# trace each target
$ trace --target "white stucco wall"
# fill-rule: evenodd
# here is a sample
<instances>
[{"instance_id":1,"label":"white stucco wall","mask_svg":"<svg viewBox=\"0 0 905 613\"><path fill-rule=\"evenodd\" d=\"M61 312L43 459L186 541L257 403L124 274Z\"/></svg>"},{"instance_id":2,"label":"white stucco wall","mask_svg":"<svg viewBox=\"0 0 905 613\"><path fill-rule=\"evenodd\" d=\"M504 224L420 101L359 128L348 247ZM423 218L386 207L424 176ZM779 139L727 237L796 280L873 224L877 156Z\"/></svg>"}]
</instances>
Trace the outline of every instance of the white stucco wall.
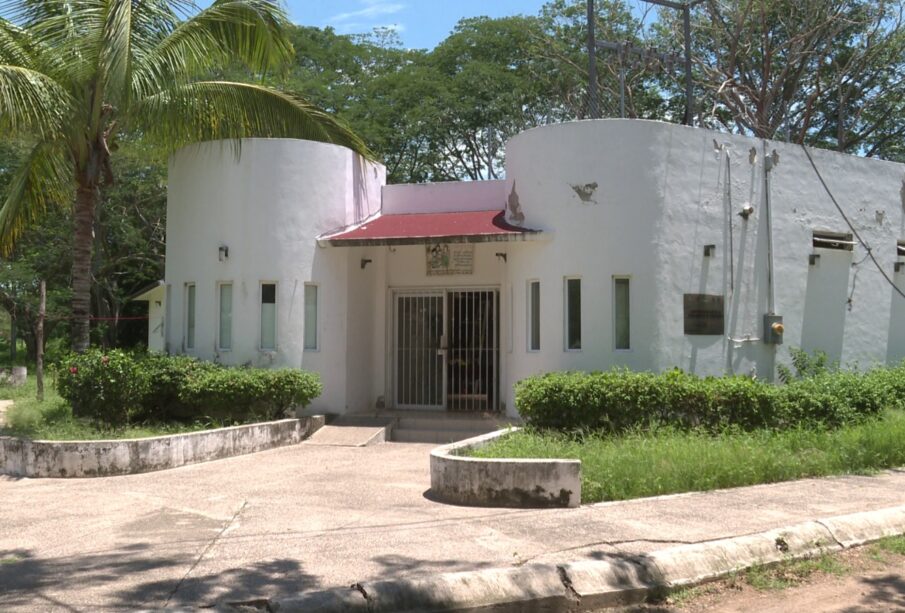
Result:
<instances>
[{"instance_id":1,"label":"white stucco wall","mask_svg":"<svg viewBox=\"0 0 905 613\"><path fill-rule=\"evenodd\" d=\"M166 333L169 352L186 353L232 365L298 367L313 370L321 374L326 392L311 408L341 413L347 406L347 355L361 337L348 323L361 307L349 293L348 274L358 266L349 250L320 248L315 239L319 234L360 221L379 210L380 187L386 180L383 166L365 162L345 147L289 139L244 139L238 158L230 142L205 143L184 148L171 157L169 173L166 281L170 288L170 324ZM277 283L277 351L260 351L260 283ZM319 285L319 350L304 350L304 283ZM233 282L232 350L218 350L218 283ZM185 283L196 283L196 348L185 347ZM220 262L217 251L221 245L229 246L229 259Z\"/></svg>"},{"instance_id":2,"label":"white stucco wall","mask_svg":"<svg viewBox=\"0 0 905 613\"><path fill-rule=\"evenodd\" d=\"M822 349L845 364L867 365L905 354L905 306L868 260L853 268L867 254L859 245L852 254L812 248L812 230L850 231L821 187L800 147L660 123L631 120L602 120L541 127L516 136L507 147L507 195L515 185L526 226L554 232L551 242L512 244L508 270L514 298L513 353L509 363L509 385L533 373L564 369L605 369L617 365L656 370L678 367L701 374L754 372L769 377L773 375L777 348L760 342L735 343L725 337L762 337L762 317L768 310L767 221L764 198L764 150L779 153L779 163L770 173L775 271L775 312L785 317L785 346L779 349L779 361L787 361L787 346ZM892 274L896 240L905 235L903 216L903 165L814 150L815 161L857 229L872 246L885 271ZM723 294L726 301L726 336L686 336L683 332L683 297L685 293ZM582 351L563 351L563 276L582 277ZM631 277L631 351L615 351L613 337L613 276ZM526 352L526 300L528 279L541 280L541 352ZM729 234L733 241L734 292L729 291ZM748 202L755 207L748 222L736 214ZM731 196L727 196L726 150L731 163ZM704 257L704 245L716 245L714 257ZM809 267L808 254L821 253L817 265ZM757 154L753 165L748 161L752 146Z\"/></svg>"},{"instance_id":3,"label":"white stucco wall","mask_svg":"<svg viewBox=\"0 0 905 613\"><path fill-rule=\"evenodd\" d=\"M383 214L436 213L466 211L502 210L506 203L506 182L501 180L444 182L438 183L385 185L382 190Z\"/></svg>"}]
</instances>

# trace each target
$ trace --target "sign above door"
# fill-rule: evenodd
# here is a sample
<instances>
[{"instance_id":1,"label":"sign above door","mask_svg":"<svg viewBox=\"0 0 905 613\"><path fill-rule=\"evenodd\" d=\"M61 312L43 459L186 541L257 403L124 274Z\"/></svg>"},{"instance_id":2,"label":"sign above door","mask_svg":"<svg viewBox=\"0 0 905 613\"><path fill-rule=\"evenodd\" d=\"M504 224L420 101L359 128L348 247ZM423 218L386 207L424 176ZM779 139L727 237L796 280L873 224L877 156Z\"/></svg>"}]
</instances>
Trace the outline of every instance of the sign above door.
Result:
<instances>
[{"instance_id":1,"label":"sign above door","mask_svg":"<svg viewBox=\"0 0 905 613\"><path fill-rule=\"evenodd\" d=\"M466 243L438 243L433 245L426 245L426 271L428 276L457 275L469 275L474 273L474 244Z\"/></svg>"}]
</instances>

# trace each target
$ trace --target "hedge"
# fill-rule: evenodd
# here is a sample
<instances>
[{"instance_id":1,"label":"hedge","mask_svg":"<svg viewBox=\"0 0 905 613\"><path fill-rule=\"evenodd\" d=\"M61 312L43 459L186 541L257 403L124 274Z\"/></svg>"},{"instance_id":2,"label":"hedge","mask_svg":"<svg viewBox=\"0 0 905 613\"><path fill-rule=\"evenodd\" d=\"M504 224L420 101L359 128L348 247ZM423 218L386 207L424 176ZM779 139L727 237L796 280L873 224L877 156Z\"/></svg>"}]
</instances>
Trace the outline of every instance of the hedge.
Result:
<instances>
[{"instance_id":1,"label":"hedge","mask_svg":"<svg viewBox=\"0 0 905 613\"><path fill-rule=\"evenodd\" d=\"M662 424L691 429L700 427L712 431L733 427L749 430L765 428L782 429L801 425L834 427L859 422L886 409L905 407L905 364L894 368L877 368L864 373L844 372L829 372L779 385L744 376L700 377L677 370L659 374L621 370L602 372L556 372L527 378L516 384L515 394L518 411L529 425L544 429L601 431L616 433Z\"/></svg>"},{"instance_id":2,"label":"hedge","mask_svg":"<svg viewBox=\"0 0 905 613\"><path fill-rule=\"evenodd\" d=\"M72 405L74 415L117 426L136 422L207 419L219 421L246 421L276 419L293 407L304 407L321 393L322 387L317 374L295 369L273 369L232 368L183 356L166 356L150 354L133 354L117 350L90 349L84 353L67 356L58 370L57 385L60 395Z\"/></svg>"}]
</instances>

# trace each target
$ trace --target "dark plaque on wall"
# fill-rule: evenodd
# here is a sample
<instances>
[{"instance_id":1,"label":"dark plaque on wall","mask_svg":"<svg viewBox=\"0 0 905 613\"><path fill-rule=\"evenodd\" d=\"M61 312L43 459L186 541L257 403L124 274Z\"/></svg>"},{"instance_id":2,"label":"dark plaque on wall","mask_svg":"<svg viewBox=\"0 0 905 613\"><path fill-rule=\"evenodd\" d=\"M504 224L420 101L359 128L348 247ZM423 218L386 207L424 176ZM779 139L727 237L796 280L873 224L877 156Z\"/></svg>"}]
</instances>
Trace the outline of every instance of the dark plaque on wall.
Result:
<instances>
[{"instance_id":1,"label":"dark plaque on wall","mask_svg":"<svg viewBox=\"0 0 905 613\"><path fill-rule=\"evenodd\" d=\"M694 294L684 294L684 335L724 335L724 297L720 295Z\"/></svg>"}]
</instances>

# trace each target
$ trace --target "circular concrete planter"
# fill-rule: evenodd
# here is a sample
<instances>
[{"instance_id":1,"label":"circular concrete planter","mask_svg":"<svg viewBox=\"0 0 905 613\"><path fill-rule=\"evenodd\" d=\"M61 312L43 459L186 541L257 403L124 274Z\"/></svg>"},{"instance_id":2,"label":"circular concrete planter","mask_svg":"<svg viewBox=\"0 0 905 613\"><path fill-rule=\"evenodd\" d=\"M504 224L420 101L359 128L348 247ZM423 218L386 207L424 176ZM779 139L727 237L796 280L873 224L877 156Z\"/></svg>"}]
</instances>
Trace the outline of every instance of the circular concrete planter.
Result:
<instances>
[{"instance_id":1,"label":"circular concrete planter","mask_svg":"<svg viewBox=\"0 0 905 613\"><path fill-rule=\"evenodd\" d=\"M324 417L319 415L297 419L289 419L165 436L136 439L84 441L38 441L11 437L0 437L0 473L21 477L96 477L133 474L167 469L185 465L250 453L301 442L324 424Z\"/></svg>"},{"instance_id":2,"label":"circular concrete planter","mask_svg":"<svg viewBox=\"0 0 905 613\"><path fill-rule=\"evenodd\" d=\"M581 497L581 464L580 460L548 459L493 459L477 458L464 455L468 450L484 446L495 440L519 429L509 428L433 449L430 456L431 478L431 494L440 501L464 505L526 508L549 507L578 507Z\"/></svg>"}]
</instances>

